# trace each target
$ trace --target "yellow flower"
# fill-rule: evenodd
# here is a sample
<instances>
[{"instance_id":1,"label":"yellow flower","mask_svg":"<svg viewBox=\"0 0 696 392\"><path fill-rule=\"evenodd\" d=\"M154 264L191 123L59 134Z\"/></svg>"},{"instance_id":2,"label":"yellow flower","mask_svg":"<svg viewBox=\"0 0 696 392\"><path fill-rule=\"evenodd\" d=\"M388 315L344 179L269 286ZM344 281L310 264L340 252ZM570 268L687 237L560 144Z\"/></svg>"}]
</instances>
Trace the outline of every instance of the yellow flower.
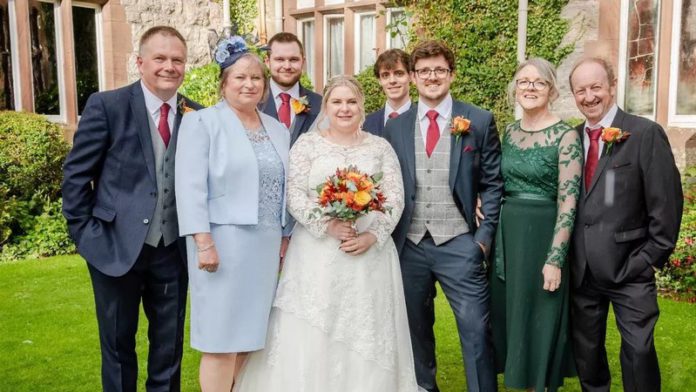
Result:
<instances>
[{"instance_id":1,"label":"yellow flower","mask_svg":"<svg viewBox=\"0 0 696 392\"><path fill-rule=\"evenodd\" d=\"M372 199L372 198L369 192L363 191L359 191L355 194L354 199L354 203L361 207L367 205Z\"/></svg>"},{"instance_id":2,"label":"yellow flower","mask_svg":"<svg viewBox=\"0 0 696 392\"><path fill-rule=\"evenodd\" d=\"M458 140L460 136L468 134L470 131L470 120L467 119L461 116L457 116L452 119L450 130L452 135L456 137L456 140Z\"/></svg>"},{"instance_id":3,"label":"yellow flower","mask_svg":"<svg viewBox=\"0 0 696 392\"><path fill-rule=\"evenodd\" d=\"M291 101L291 106L295 114L306 113L304 112L309 112L310 108L309 106L309 102L306 96L303 96L298 99L292 98Z\"/></svg>"}]
</instances>

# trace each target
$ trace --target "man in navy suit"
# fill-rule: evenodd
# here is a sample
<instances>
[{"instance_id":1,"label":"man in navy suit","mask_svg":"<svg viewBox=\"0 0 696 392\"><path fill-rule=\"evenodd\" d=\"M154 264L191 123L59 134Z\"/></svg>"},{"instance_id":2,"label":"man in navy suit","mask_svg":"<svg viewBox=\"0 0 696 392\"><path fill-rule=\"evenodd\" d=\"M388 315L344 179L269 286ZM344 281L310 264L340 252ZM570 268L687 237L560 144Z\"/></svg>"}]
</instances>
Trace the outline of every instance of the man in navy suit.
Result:
<instances>
[{"instance_id":1,"label":"man in navy suit","mask_svg":"<svg viewBox=\"0 0 696 392\"><path fill-rule=\"evenodd\" d=\"M297 36L291 33L281 32L273 36L268 43L268 55L265 62L270 71L271 77L268 98L259 104L259 109L280 121L289 131L291 135L291 146L300 135L308 130L317 117L321 109L322 96L307 89L300 84L300 80L305 61L304 48Z\"/></svg>"},{"instance_id":2,"label":"man in navy suit","mask_svg":"<svg viewBox=\"0 0 696 392\"><path fill-rule=\"evenodd\" d=\"M433 299L437 280L454 311L466 367L468 391L497 391L490 325L490 296L484 264L494 236L498 220L503 184L500 172L500 144L493 114L467 103L453 100L450 94L450 86L454 78L455 60L453 52L440 41L426 41L417 45L411 55L411 75L419 94L418 103L405 113L387 122L383 134L397 153L403 174L405 204L402 216L393 233L393 238L399 253L418 384L428 391L438 391L436 376ZM451 133L452 120L458 117L471 123L462 125L457 136ZM477 223L474 213L478 195L481 200L481 210L486 218Z\"/></svg>"},{"instance_id":3,"label":"man in navy suit","mask_svg":"<svg viewBox=\"0 0 696 392\"><path fill-rule=\"evenodd\" d=\"M654 331L659 315L654 272L665 265L675 247L679 232L683 206L683 196L680 179L666 134L660 124L625 112L616 105L616 80L612 66L602 58L585 58L578 62L570 73L570 87L577 106L587 120L576 128L583 139L585 159L581 195L579 199L571 248L571 315L576 367L583 391L610 391L611 381L605 344L608 309L611 303L621 337L620 359L624 391L661 391L661 379L654 341ZM607 141L601 136L606 128L614 128L627 133L627 137Z\"/></svg>"},{"instance_id":4,"label":"man in navy suit","mask_svg":"<svg viewBox=\"0 0 696 392\"><path fill-rule=\"evenodd\" d=\"M141 300L149 322L148 337L149 343L147 391L179 391L187 283L184 243L179 239L174 190L174 161L178 129L183 113L201 106L176 93L183 80L187 54L186 42L176 28L157 26L146 31L140 40L137 64L142 79L126 87L91 95L82 114L71 150L64 165L63 210L71 236L77 245L78 251L86 260L93 285L102 356L102 385L104 391L136 391L138 364L134 346Z\"/></svg>"},{"instance_id":5,"label":"man in navy suit","mask_svg":"<svg viewBox=\"0 0 696 392\"><path fill-rule=\"evenodd\" d=\"M387 100L384 107L374 112L367 115L363 126L363 130L381 136L387 120L392 119L409 110L411 106L411 102L409 94L410 80L409 70L410 68L410 58L408 54L400 49L390 49L380 54L373 68L374 74L383 90L387 98Z\"/></svg>"}]
</instances>

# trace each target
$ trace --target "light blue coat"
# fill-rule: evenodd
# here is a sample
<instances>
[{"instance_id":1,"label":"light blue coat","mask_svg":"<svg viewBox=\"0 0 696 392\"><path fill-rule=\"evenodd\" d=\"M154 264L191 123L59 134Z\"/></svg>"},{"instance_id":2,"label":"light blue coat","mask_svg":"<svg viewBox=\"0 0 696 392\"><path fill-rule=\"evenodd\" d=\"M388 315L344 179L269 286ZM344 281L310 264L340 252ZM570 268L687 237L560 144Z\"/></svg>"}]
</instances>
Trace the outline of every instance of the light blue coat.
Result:
<instances>
[{"instance_id":1,"label":"light blue coat","mask_svg":"<svg viewBox=\"0 0 696 392\"><path fill-rule=\"evenodd\" d=\"M210 223L218 224L253 225L258 223L259 199L259 173L255 154L241 122L224 100L211 107L186 114L183 118L179 131L175 164L175 186L180 235L185 236L197 233L210 232ZM290 135L286 128L276 120L262 112L258 112L262 123L278 155L282 161L287 181ZM286 214L284 193L283 200L282 223L285 228L284 235L289 235L291 228Z\"/></svg>"}]
</instances>

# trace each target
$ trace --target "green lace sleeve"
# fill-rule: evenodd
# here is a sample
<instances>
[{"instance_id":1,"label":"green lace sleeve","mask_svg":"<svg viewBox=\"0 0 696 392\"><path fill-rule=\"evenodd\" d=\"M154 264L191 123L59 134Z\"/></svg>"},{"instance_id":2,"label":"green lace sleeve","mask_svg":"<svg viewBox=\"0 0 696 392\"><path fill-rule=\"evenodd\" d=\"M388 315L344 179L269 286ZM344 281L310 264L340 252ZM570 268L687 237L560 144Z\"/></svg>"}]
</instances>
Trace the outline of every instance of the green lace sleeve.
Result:
<instances>
[{"instance_id":1,"label":"green lace sleeve","mask_svg":"<svg viewBox=\"0 0 696 392\"><path fill-rule=\"evenodd\" d=\"M557 214L552 244L546 259L546 263L559 267L563 267L566 261L568 246L574 225L577 201L580 195L580 186L583 157L583 151L580 136L574 129L570 128L560 136L558 147L559 154L558 163L559 172L558 177Z\"/></svg>"}]
</instances>

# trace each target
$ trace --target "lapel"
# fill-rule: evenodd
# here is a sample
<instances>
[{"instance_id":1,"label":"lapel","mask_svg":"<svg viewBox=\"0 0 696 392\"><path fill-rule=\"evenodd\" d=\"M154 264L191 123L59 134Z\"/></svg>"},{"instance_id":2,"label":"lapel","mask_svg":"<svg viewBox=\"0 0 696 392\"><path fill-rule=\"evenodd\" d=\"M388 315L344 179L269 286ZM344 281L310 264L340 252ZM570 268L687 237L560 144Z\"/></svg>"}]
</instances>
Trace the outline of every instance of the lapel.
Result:
<instances>
[{"instance_id":1,"label":"lapel","mask_svg":"<svg viewBox=\"0 0 696 392\"><path fill-rule=\"evenodd\" d=\"M398 132L402 139L403 150L404 158L407 174L411 184L415 185L415 131L416 121L418 121L418 105L412 105L411 109L401 115L406 126L402 131ZM393 120L396 121L401 120L400 118Z\"/></svg>"},{"instance_id":2,"label":"lapel","mask_svg":"<svg viewBox=\"0 0 696 392\"><path fill-rule=\"evenodd\" d=\"M173 144L176 148L178 137L178 130L183 116L181 104L185 99L182 94L177 94L177 104L174 126L172 134L172 139L169 145Z\"/></svg>"},{"instance_id":3,"label":"lapel","mask_svg":"<svg viewBox=\"0 0 696 392\"><path fill-rule=\"evenodd\" d=\"M130 104L141 145L147 170L152 181L156 184L155 163L155 159L150 130L150 125L143 92L141 82L137 81L132 85L130 101Z\"/></svg>"},{"instance_id":4,"label":"lapel","mask_svg":"<svg viewBox=\"0 0 696 392\"><path fill-rule=\"evenodd\" d=\"M460 163L462 155L462 150L463 140L468 137L473 137L472 132L474 132L473 124L471 124L472 128L469 134L458 137L453 136L448 130L444 130L451 139L450 161L449 180L449 186L454 193L454 186L459 173ZM469 112L463 103L453 100L452 112L448 124L451 124L451 119L457 116L469 117Z\"/></svg>"},{"instance_id":5,"label":"lapel","mask_svg":"<svg viewBox=\"0 0 696 392\"><path fill-rule=\"evenodd\" d=\"M586 199L594 189L602 176L606 168L608 163L612 158L612 154L607 154L607 146L608 145L604 144L597 167L589 189L585 193L585 197ZM618 109L615 117L612 122L611 127L621 128L625 117L624 112L620 109ZM616 152L617 145L615 145L613 149L614 153ZM584 141L584 134L583 139Z\"/></svg>"},{"instance_id":6,"label":"lapel","mask_svg":"<svg viewBox=\"0 0 696 392\"><path fill-rule=\"evenodd\" d=\"M381 135L384 129L385 122L384 120L385 112L385 108L383 105L381 109L377 111L377 118L378 120L376 124L376 129L379 133Z\"/></svg>"},{"instance_id":7,"label":"lapel","mask_svg":"<svg viewBox=\"0 0 696 392\"><path fill-rule=\"evenodd\" d=\"M259 109L264 113L278 120L278 116L276 107L275 103L275 99L272 95L270 87L270 82L268 88L267 86L266 98L265 102L259 104Z\"/></svg>"}]
</instances>

